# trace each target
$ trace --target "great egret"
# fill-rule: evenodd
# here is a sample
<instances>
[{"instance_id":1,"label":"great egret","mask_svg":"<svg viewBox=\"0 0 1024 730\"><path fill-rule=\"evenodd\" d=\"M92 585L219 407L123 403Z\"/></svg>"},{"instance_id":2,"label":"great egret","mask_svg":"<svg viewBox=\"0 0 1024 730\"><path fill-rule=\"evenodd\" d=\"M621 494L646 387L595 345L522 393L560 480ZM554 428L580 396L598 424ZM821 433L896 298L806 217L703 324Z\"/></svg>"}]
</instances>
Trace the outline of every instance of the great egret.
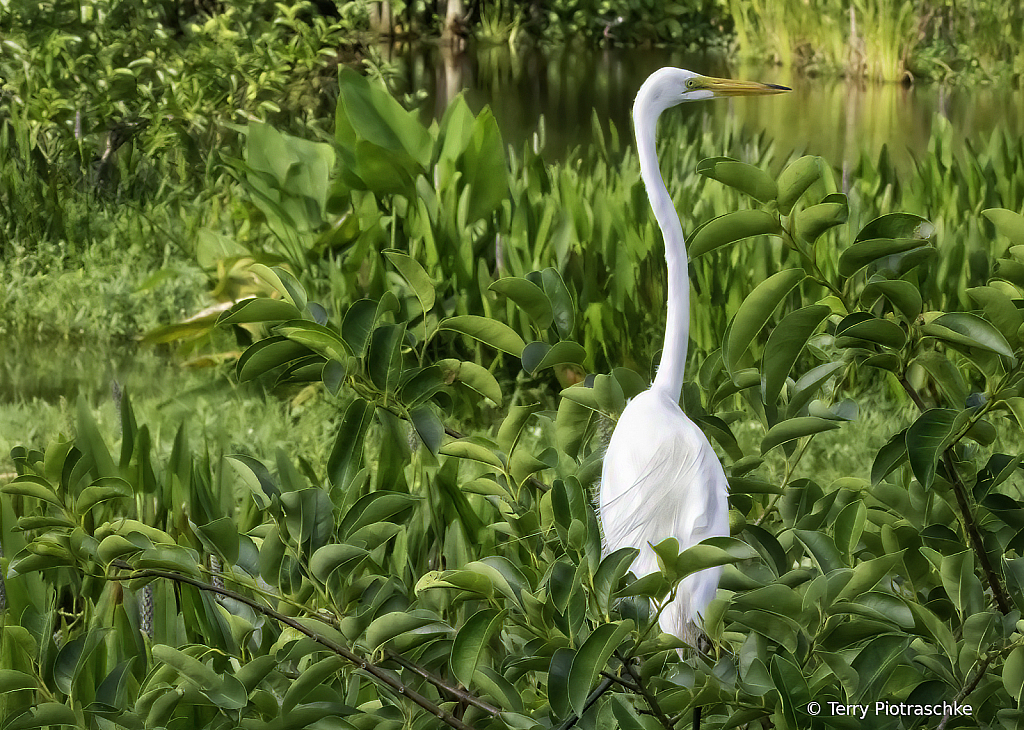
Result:
<instances>
[{"instance_id":1,"label":"great egret","mask_svg":"<svg viewBox=\"0 0 1024 730\"><path fill-rule=\"evenodd\" d=\"M606 554L627 546L641 549L631 568L638 577L660 570L652 546L669 537L676 537L682 550L710 537L728 535L727 483L723 468L703 432L687 417L679 406L688 342L690 308L687 254L681 224L660 172L655 145L656 124L662 112L680 103L726 96L777 94L790 89L776 85L712 78L669 66L656 71L641 86L632 109L641 173L652 209L663 235L667 265L667 322L661 361L652 387L629 401L615 427L604 459L599 498ZM709 568L682 579L674 599L661 613L659 621L662 630L695 645L702 616L717 589L721 568Z\"/></svg>"}]
</instances>

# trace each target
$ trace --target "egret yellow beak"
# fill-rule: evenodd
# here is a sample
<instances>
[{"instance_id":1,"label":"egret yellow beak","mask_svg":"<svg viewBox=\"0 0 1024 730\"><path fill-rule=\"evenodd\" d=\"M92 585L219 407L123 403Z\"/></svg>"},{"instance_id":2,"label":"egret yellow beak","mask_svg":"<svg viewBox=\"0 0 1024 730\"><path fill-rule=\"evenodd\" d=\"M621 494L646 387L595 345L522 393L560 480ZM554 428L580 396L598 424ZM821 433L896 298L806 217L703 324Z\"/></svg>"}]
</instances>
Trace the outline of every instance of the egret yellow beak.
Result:
<instances>
[{"instance_id":1,"label":"egret yellow beak","mask_svg":"<svg viewBox=\"0 0 1024 730\"><path fill-rule=\"evenodd\" d=\"M711 91L717 96L733 96L766 95L776 94L791 91L789 87L774 84L707 77L699 77L697 88Z\"/></svg>"}]
</instances>

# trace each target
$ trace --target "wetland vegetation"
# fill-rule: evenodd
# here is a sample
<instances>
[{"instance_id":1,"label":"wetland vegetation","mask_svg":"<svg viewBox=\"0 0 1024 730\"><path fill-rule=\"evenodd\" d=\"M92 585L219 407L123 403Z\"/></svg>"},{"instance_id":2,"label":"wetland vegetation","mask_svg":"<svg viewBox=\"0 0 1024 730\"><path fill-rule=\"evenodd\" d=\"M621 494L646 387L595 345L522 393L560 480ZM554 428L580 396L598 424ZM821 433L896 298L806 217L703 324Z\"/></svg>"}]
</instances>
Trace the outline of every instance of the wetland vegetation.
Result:
<instances>
[{"instance_id":1,"label":"wetland vegetation","mask_svg":"<svg viewBox=\"0 0 1024 730\"><path fill-rule=\"evenodd\" d=\"M377 50L376 35L440 35L443 15L433 4L214 2L4 2L0 103L0 536L0 720L5 726L162 727L689 727L692 706L703 705L706 728L844 727L842 717L809 717L807 702L971 703L972 718L947 718L945 727L1017 728L1024 683L1021 433L1024 428L1024 139L1020 131L1020 10L1013 3L830 2L806 18L800 2L778 17L767 3L631 3L620 17L598 2L465 4L474 56ZM659 158L690 243L694 312L683 406L717 448L729 477L732 537L682 553L663 542L664 575L632 580L627 550L604 557L590 493L611 423L653 374L665 321L662 242L645 198L625 110L645 74L681 51L615 52L615 48L661 44L718 53L692 62L718 68L736 58L772 59L798 90L786 98L687 109L663 123ZM680 659L673 638L656 632L656 609L687 572L718 563L727 571L705 622L711 650ZM884 102L861 105L846 83L909 76L968 86L867 87ZM546 120L527 119L510 88L553 100ZM925 100L898 133L885 124L915 93ZM589 64L602 70L592 100L577 92ZM920 727L922 718L875 717L877 728ZM799 121L835 130L852 117L864 125L816 138ZM816 87L796 71L850 78ZM998 122L982 119L978 107L1005 110Z\"/></svg>"}]
</instances>

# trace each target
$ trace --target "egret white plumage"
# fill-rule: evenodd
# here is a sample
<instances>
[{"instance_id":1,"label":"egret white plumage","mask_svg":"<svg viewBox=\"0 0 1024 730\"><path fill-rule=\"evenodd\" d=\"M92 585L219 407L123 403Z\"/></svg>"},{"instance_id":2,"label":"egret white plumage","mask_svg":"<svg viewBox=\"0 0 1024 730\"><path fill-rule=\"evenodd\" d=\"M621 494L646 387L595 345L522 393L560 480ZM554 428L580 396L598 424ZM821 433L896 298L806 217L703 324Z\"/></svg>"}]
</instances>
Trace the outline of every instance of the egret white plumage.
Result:
<instances>
[{"instance_id":1,"label":"egret white plumage","mask_svg":"<svg viewBox=\"0 0 1024 730\"><path fill-rule=\"evenodd\" d=\"M660 570L652 546L669 537L676 537L682 550L711 536L728 536L727 482L721 463L703 433L679 407L689 335L689 295L688 260L680 220L660 172L655 143L657 121L663 111L684 102L727 96L777 94L790 89L777 85L712 78L672 67L657 70L642 84L633 106L633 118L642 178L656 219L663 234L667 267L667 323L661 361L651 388L630 400L616 424L604 460L599 499L605 554L627 546L641 549L631 568L638 577ZM689 575L680 582L674 599L660 615L661 630L694 644L704 612L717 591L721 568L711 568Z\"/></svg>"}]
</instances>

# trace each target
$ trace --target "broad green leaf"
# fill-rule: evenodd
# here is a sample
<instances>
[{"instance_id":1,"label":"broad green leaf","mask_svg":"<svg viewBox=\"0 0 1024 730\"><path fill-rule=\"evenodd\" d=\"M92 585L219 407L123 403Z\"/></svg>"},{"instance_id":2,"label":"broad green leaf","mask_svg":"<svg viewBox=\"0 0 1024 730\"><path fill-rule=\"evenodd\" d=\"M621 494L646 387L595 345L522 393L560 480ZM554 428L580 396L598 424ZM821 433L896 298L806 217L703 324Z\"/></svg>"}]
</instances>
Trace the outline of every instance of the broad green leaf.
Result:
<instances>
[{"instance_id":1,"label":"broad green leaf","mask_svg":"<svg viewBox=\"0 0 1024 730\"><path fill-rule=\"evenodd\" d=\"M894 213L881 216L869 222L858 234L855 244L874 239L905 239L912 238L920 240L930 239L934 234L935 228L928 220L916 215L905 213Z\"/></svg>"},{"instance_id":2,"label":"broad green leaf","mask_svg":"<svg viewBox=\"0 0 1024 730\"><path fill-rule=\"evenodd\" d=\"M28 730L32 728L37 728L64 725L74 727L79 727L79 720L74 710L66 704L51 702L44 702L33 706L28 712L19 716L5 724L5 730Z\"/></svg>"},{"instance_id":3,"label":"broad green leaf","mask_svg":"<svg viewBox=\"0 0 1024 730\"><path fill-rule=\"evenodd\" d=\"M435 364L441 368L446 383L460 382L480 394L488 398L498 406L504 402L501 390L496 378L485 368L475 363L453 359L442 359Z\"/></svg>"},{"instance_id":4,"label":"broad green leaf","mask_svg":"<svg viewBox=\"0 0 1024 730\"><path fill-rule=\"evenodd\" d=\"M482 609L471 616L459 630L452 645L450 660L450 665L453 676L464 686L469 687L488 643L501 626L506 612L493 609Z\"/></svg>"},{"instance_id":5,"label":"broad green leaf","mask_svg":"<svg viewBox=\"0 0 1024 730\"><path fill-rule=\"evenodd\" d=\"M520 357L526 345L520 336L506 324L488 318L475 315L461 315L442 320L437 329L454 331L470 337L501 351Z\"/></svg>"},{"instance_id":6,"label":"broad green leaf","mask_svg":"<svg viewBox=\"0 0 1024 730\"><path fill-rule=\"evenodd\" d=\"M328 476L334 485L341 488L346 487L351 479L358 471L362 462L364 437L373 417L375 407L360 398L355 398L349 405L341 422L327 465Z\"/></svg>"},{"instance_id":7,"label":"broad green leaf","mask_svg":"<svg viewBox=\"0 0 1024 730\"><path fill-rule=\"evenodd\" d=\"M23 672L11 669L0 669L0 693L4 694L21 690L30 689L36 689L38 686L34 677Z\"/></svg>"},{"instance_id":8,"label":"broad green leaf","mask_svg":"<svg viewBox=\"0 0 1024 730\"><path fill-rule=\"evenodd\" d=\"M357 563L367 557L368 553L365 549L344 543L332 543L319 547L309 559L309 570L321 583L328 584L331 575L338 570L351 571Z\"/></svg>"},{"instance_id":9,"label":"broad green leaf","mask_svg":"<svg viewBox=\"0 0 1024 730\"><path fill-rule=\"evenodd\" d=\"M391 491L374 491L359 498L346 513L338 529L339 535L350 536L364 526L386 521L401 521L407 510L411 509L421 498L406 493Z\"/></svg>"},{"instance_id":10,"label":"broad green leaf","mask_svg":"<svg viewBox=\"0 0 1024 730\"><path fill-rule=\"evenodd\" d=\"M848 278L864 267L873 262L886 257L907 252L922 247L922 239L914 238L878 238L858 241L842 252L839 258L838 269L840 275Z\"/></svg>"},{"instance_id":11,"label":"broad green leaf","mask_svg":"<svg viewBox=\"0 0 1024 730\"><path fill-rule=\"evenodd\" d=\"M762 282L744 299L730 325L723 352L724 361L729 372L733 374L737 371L740 359L749 347L751 343L768 321L777 307L806 276L801 269L788 269L775 274Z\"/></svg>"},{"instance_id":12,"label":"broad green leaf","mask_svg":"<svg viewBox=\"0 0 1024 730\"><path fill-rule=\"evenodd\" d=\"M794 535L802 542L809 554L817 565L822 574L827 575L834 570L847 567L841 555L832 538L820 532L809 530L798 530L793 531Z\"/></svg>"},{"instance_id":13,"label":"broad green leaf","mask_svg":"<svg viewBox=\"0 0 1024 730\"><path fill-rule=\"evenodd\" d=\"M98 479L80 493L75 505L76 515L83 516L97 504L114 499L124 499L133 497L134 493L129 483L117 476Z\"/></svg>"},{"instance_id":14,"label":"broad green leaf","mask_svg":"<svg viewBox=\"0 0 1024 730\"><path fill-rule=\"evenodd\" d=\"M874 344L894 350L899 350L906 344L907 336L903 329L893 321L870 316L862 312L855 312L847 317L837 325L835 333L835 343L837 347L844 347L857 346L862 342Z\"/></svg>"},{"instance_id":15,"label":"broad green leaf","mask_svg":"<svg viewBox=\"0 0 1024 730\"><path fill-rule=\"evenodd\" d=\"M187 680L222 710L239 710L247 704L247 696L244 688L234 676L229 674L221 675L199 660L175 648L161 644L157 644L152 647L153 659L172 668L182 677Z\"/></svg>"},{"instance_id":16,"label":"broad green leaf","mask_svg":"<svg viewBox=\"0 0 1024 730\"><path fill-rule=\"evenodd\" d=\"M345 661L341 656L331 655L302 670L296 679L290 683L281 702L281 712L286 715L308 696L318 687L325 683L327 679L342 669L345 665Z\"/></svg>"},{"instance_id":17,"label":"broad green leaf","mask_svg":"<svg viewBox=\"0 0 1024 730\"><path fill-rule=\"evenodd\" d=\"M812 305L793 312L785 316L769 336L763 356L761 372L761 382L762 398L765 403L771 404L776 402L790 372L808 340L820 324L830 313L829 307L821 305Z\"/></svg>"},{"instance_id":18,"label":"broad green leaf","mask_svg":"<svg viewBox=\"0 0 1024 730\"><path fill-rule=\"evenodd\" d=\"M721 182L748 195L761 202L768 202L775 199L778 194L778 188L775 182L761 169L745 163L726 157L718 157L701 160L697 165L696 172Z\"/></svg>"},{"instance_id":19,"label":"broad green leaf","mask_svg":"<svg viewBox=\"0 0 1024 730\"><path fill-rule=\"evenodd\" d=\"M836 421L813 416L801 416L782 421L768 430L760 444L760 452L762 456L772 449L787 442L807 436L835 429L840 427L840 423Z\"/></svg>"},{"instance_id":20,"label":"broad green leaf","mask_svg":"<svg viewBox=\"0 0 1024 730\"><path fill-rule=\"evenodd\" d=\"M516 277L505 277L492 283L489 289L503 295L514 302L518 307L524 311L539 329L544 330L551 326L554 320L551 302L547 295L542 288L528 279Z\"/></svg>"},{"instance_id":21,"label":"broad green leaf","mask_svg":"<svg viewBox=\"0 0 1024 730\"><path fill-rule=\"evenodd\" d=\"M419 437L427 449L433 454L437 454L441 446L444 436L444 425L431 407L427 405L421 405L409 410L409 417Z\"/></svg>"},{"instance_id":22,"label":"broad green leaf","mask_svg":"<svg viewBox=\"0 0 1024 730\"><path fill-rule=\"evenodd\" d=\"M974 570L974 554L970 549L956 554L941 556L940 571L943 586L957 610L964 619L982 610L985 604L985 599L981 582Z\"/></svg>"},{"instance_id":23,"label":"broad green leaf","mask_svg":"<svg viewBox=\"0 0 1024 730\"><path fill-rule=\"evenodd\" d=\"M582 715L588 695L614 652L629 636L633 629L633 622L629 620L601 625L594 630L574 656L568 677L568 691L570 708L578 715Z\"/></svg>"},{"instance_id":24,"label":"broad green leaf","mask_svg":"<svg viewBox=\"0 0 1024 730\"><path fill-rule=\"evenodd\" d=\"M845 195L835 193L828 196L820 203L798 211L794 220L794 227L798 236L808 243L812 243L827 230L831 228L846 222L849 215L849 205Z\"/></svg>"},{"instance_id":25,"label":"broad green leaf","mask_svg":"<svg viewBox=\"0 0 1024 730\"><path fill-rule=\"evenodd\" d=\"M872 464L871 471L871 484L877 484L889 474L907 460L906 428L889 439L885 445L878 450Z\"/></svg>"},{"instance_id":26,"label":"broad green leaf","mask_svg":"<svg viewBox=\"0 0 1024 730\"><path fill-rule=\"evenodd\" d=\"M258 377L279 366L310 354L310 350L305 345L282 336L277 335L260 340L246 349L239 358L236 364L236 376L240 382L246 382Z\"/></svg>"},{"instance_id":27,"label":"broad green leaf","mask_svg":"<svg viewBox=\"0 0 1024 730\"><path fill-rule=\"evenodd\" d=\"M345 362L349 354L344 341L336 332L329 328L307 320L292 320L278 326L276 332L294 342L300 343L329 360Z\"/></svg>"},{"instance_id":28,"label":"broad green leaf","mask_svg":"<svg viewBox=\"0 0 1024 730\"><path fill-rule=\"evenodd\" d=\"M488 465L500 470L504 470L504 465L501 459L490 449L468 439L458 439L443 445L438 452L442 454L477 461Z\"/></svg>"},{"instance_id":29,"label":"broad green leaf","mask_svg":"<svg viewBox=\"0 0 1024 730\"><path fill-rule=\"evenodd\" d=\"M1018 332L1024 322L1024 318L1011 299L1000 290L992 286L985 286L971 288L967 290L969 296L979 305L983 308L986 320L995 327L1008 343L1014 345L1018 344Z\"/></svg>"},{"instance_id":30,"label":"broad green leaf","mask_svg":"<svg viewBox=\"0 0 1024 730\"><path fill-rule=\"evenodd\" d=\"M281 321L301 319L301 311L288 301L261 297L240 301L218 317L217 321L218 325Z\"/></svg>"},{"instance_id":31,"label":"broad green leaf","mask_svg":"<svg viewBox=\"0 0 1024 730\"><path fill-rule=\"evenodd\" d=\"M710 251L746 238L762 235L780 235L782 231L781 225L776 217L764 211L753 209L728 213L713 219L702 225L692 233L687 244L688 256L693 259Z\"/></svg>"},{"instance_id":32,"label":"broad green leaf","mask_svg":"<svg viewBox=\"0 0 1024 730\"><path fill-rule=\"evenodd\" d=\"M944 450L949 446L954 435L953 428L958 412L952 409L932 408L925 412L906 431L906 445L911 467L915 476L924 487L930 487L934 480L937 464Z\"/></svg>"},{"instance_id":33,"label":"broad green leaf","mask_svg":"<svg viewBox=\"0 0 1024 730\"><path fill-rule=\"evenodd\" d=\"M0 487L0 492L10 495L16 495L32 497L62 508L63 504L48 482L42 478L34 475L23 475L16 478L11 482Z\"/></svg>"},{"instance_id":34,"label":"broad green leaf","mask_svg":"<svg viewBox=\"0 0 1024 730\"><path fill-rule=\"evenodd\" d=\"M424 313L428 312L433 308L435 300L435 288L426 271L420 263L405 253L397 250L390 249L383 252L389 261L410 286L418 300Z\"/></svg>"},{"instance_id":35,"label":"broad green leaf","mask_svg":"<svg viewBox=\"0 0 1024 730\"><path fill-rule=\"evenodd\" d=\"M820 179L822 159L816 156L804 156L789 164L778 177L778 207L780 214L789 216L794 205L813 183Z\"/></svg>"},{"instance_id":36,"label":"broad green leaf","mask_svg":"<svg viewBox=\"0 0 1024 730\"><path fill-rule=\"evenodd\" d=\"M1008 654L1002 669L1002 682L1005 689L1015 703L1019 703L1024 695L1024 646L1017 646Z\"/></svg>"},{"instance_id":37,"label":"broad green leaf","mask_svg":"<svg viewBox=\"0 0 1024 730\"><path fill-rule=\"evenodd\" d=\"M908 323L915 323L922 310L922 297L917 287L907 281L885 279L879 276L873 276L861 294L861 303L868 306L880 296L888 300L904 317Z\"/></svg>"},{"instance_id":38,"label":"broad green leaf","mask_svg":"<svg viewBox=\"0 0 1024 730\"><path fill-rule=\"evenodd\" d=\"M560 273L551 266L539 272L539 282L536 272L527 276L533 283L541 285L551 304L554 324L556 331L561 339L567 339L571 336L575 326L576 308L571 295Z\"/></svg>"},{"instance_id":39,"label":"broad green leaf","mask_svg":"<svg viewBox=\"0 0 1024 730\"><path fill-rule=\"evenodd\" d=\"M975 347L992 352L1014 359L1013 350L1002 335L992 324L973 314L961 312L952 312L940 316L920 328L923 334L970 347Z\"/></svg>"},{"instance_id":40,"label":"broad green leaf","mask_svg":"<svg viewBox=\"0 0 1024 730\"><path fill-rule=\"evenodd\" d=\"M575 364L582 365L587 357L587 350L574 341L563 340L552 346L548 346L544 343L530 343L522 355L524 370L532 374L549 367L560 364ZM530 349L535 345L543 345L542 352L539 350L531 354Z\"/></svg>"},{"instance_id":41,"label":"broad green leaf","mask_svg":"<svg viewBox=\"0 0 1024 730\"><path fill-rule=\"evenodd\" d=\"M380 324L374 330L371 335L366 368L372 382L382 393L394 393L398 390L402 373L402 357L401 348L405 335L406 329L404 324Z\"/></svg>"},{"instance_id":42,"label":"broad green leaf","mask_svg":"<svg viewBox=\"0 0 1024 730\"><path fill-rule=\"evenodd\" d=\"M453 630L432 612L424 609L414 609L409 611L400 611L390 612L373 620L365 631L366 644L374 650L405 635L418 635L418 639L412 636L412 646L435 637L451 634Z\"/></svg>"},{"instance_id":43,"label":"broad green leaf","mask_svg":"<svg viewBox=\"0 0 1024 730\"><path fill-rule=\"evenodd\" d=\"M800 377L793 388L790 397L788 412L791 417L799 414L815 396L824 383L834 376L847 365L841 361L824 363L813 368Z\"/></svg>"},{"instance_id":44,"label":"broad green leaf","mask_svg":"<svg viewBox=\"0 0 1024 730\"><path fill-rule=\"evenodd\" d=\"M968 393L966 381L958 368L949 359L945 354L934 350L924 352L913 360L912 364L920 366L929 374L945 395L949 404L959 407L965 403Z\"/></svg>"},{"instance_id":45,"label":"broad green leaf","mask_svg":"<svg viewBox=\"0 0 1024 730\"><path fill-rule=\"evenodd\" d=\"M991 221L999 234L1010 239L1011 243L1015 245L1024 245L1024 215L1007 209L999 208L993 208L982 211L983 215Z\"/></svg>"},{"instance_id":46,"label":"broad green leaf","mask_svg":"<svg viewBox=\"0 0 1024 730\"><path fill-rule=\"evenodd\" d=\"M378 302L368 299L362 299L352 303L344 317L341 330L342 337L353 353L359 356L363 354L373 328L374 323L377 316Z\"/></svg>"},{"instance_id":47,"label":"broad green leaf","mask_svg":"<svg viewBox=\"0 0 1024 730\"><path fill-rule=\"evenodd\" d=\"M688 548L674 557L674 569L677 576L681 578L704 569L751 559L758 557L757 551L742 541L732 537L712 537Z\"/></svg>"}]
</instances>

